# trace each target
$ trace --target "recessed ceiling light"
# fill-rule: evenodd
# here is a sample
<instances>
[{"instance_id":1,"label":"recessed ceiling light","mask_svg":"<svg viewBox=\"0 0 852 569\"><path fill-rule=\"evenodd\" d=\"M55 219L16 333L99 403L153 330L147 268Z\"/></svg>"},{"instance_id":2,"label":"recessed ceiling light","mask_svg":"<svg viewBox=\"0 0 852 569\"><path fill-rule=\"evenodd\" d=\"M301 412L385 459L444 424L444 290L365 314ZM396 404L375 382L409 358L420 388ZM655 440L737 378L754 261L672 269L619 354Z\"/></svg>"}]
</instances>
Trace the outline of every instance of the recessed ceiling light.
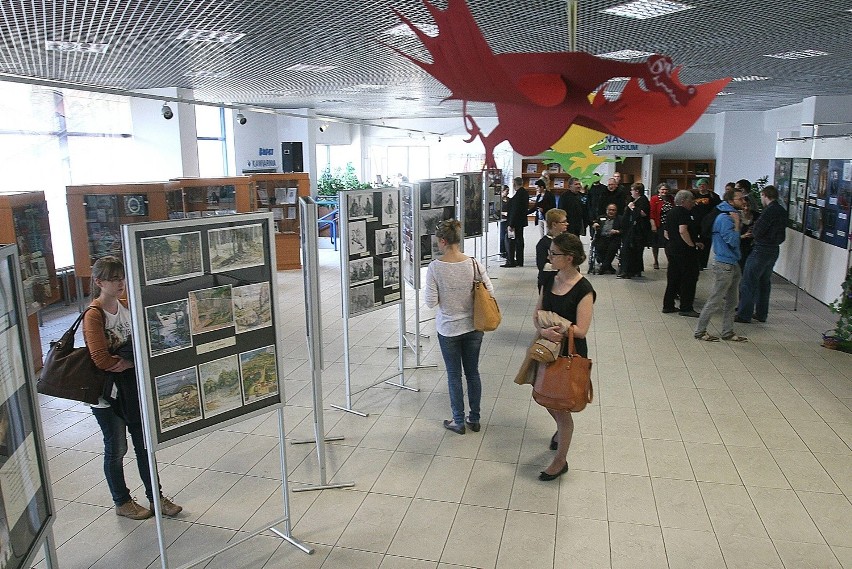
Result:
<instances>
[{"instance_id":1,"label":"recessed ceiling light","mask_svg":"<svg viewBox=\"0 0 852 569\"><path fill-rule=\"evenodd\" d=\"M765 76L748 75L744 76L736 77L732 78L732 82L739 82L758 81L767 80L770 78Z\"/></svg>"},{"instance_id":2,"label":"recessed ceiling light","mask_svg":"<svg viewBox=\"0 0 852 569\"><path fill-rule=\"evenodd\" d=\"M828 53L823 51L807 49L809 50L797 50L774 54L765 55L765 57L770 57L774 58L791 60L828 55Z\"/></svg>"},{"instance_id":3,"label":"recessed ceiling light","mask_svg":"<svg viewBox=\"0 0 852 569\"><path fill-rule=\"evenodd\" d=\"M295 71L318 72L326 72L336 68L336 66L332 65L322 65L300 64L295 64L285 69L288 71Z\"/></svg>"},{"instance_id":4,"label":"recessed ceiling light","mask_svg":"<svg viewBox=\"0 0 852 569\"><path fill-rule=\"evenodd\" d=\"M230 71L220 71L198 70L193 71L189 71L183 75L190 78L210 79L218 79L225 78L230 76Z\"/></svg>"},{"instance_id":5,"label":"recessed ceiling light","mask_svg":"<svg viewBox=\"0 0 852 569\"><path fill-rule=\"evenodd\" d=\"M193 29L186 29L178 35L176 39L186 41L219 43L226 44L232 44L244 37L245 33L226 32L222 31Z\"/></svg>"},{"instance_id":6,"label":"recessed ceiling light","mask_svg":"<svg viewBox=\"0 0 852 569\"><path fill-rule=\"evenodd\" d=\"M735 93L731 92L727 92L724 91L717 93L716 97L717 96L725 96L732 95Z\"/></svg>"},{"instance_id":7,"label":"recessed ceiling light","mask_svg":"<svg viewBox=\"0 0 852 569\"><path fill-rule=\"evenodd\" d=\"M101 43L83 42L63 41L47 40L45 43L45 49L49 51L104 54L107 50L110 44Z\"/></svg>"},{"instance_id":8,"label":"recessed ceiling light","mask_svg":"<svg viewBox=\"0 0 852 569\"><path fill-rule=\"evenodd\" d=\"M408 25L403 23L396 26L386 31L385 34L397 36L410 37L415 37L414 33ZM438 28L436 24L420 23L414 23L414 26L428 36L433 37L438 36Z\"/></svg>"},{"instance_id":9,"label":"recessed ceiling light","mask_svg":"<svg viewBox=\"0 0 852 569\"><path fill-rule=\"evenodd\" d=\"M378 90L383 89L387 86L384 85L368 84L357 84L357 85L346 87L340 90L347 91L361 91Z\"/></svg>"},{"instance_id":10,"label":"recessed ceiling light","mask_svg":"<svg viewBox=\"0 0 852 569\"><path fill-rule=\"evenodd\" d=\"M610 59L625 60L636 59L646 57L653 55L653 53L628 49L621 50L597 55L600 57Z\"/></svg>"},{"instance_id":11,"label":"recessed ceiling light","mask_svg":"<svg viewBox=\"0 0 852 569\"><path fill-rule=\"evenodd\" d=\"M348 101L336 99L329 99L327 100L323 100L320 102L325 103L345 103Z\"/></svg>"},{"instance_id":12,"label":"recessed ceiling light","mask_svg":"<svg viewBox=\"0 0 852 569\"><path fill-rule=\"evenodd\" d=\"M694 7L684 4L668 0L635 0L635 1L602 10L600 12L636 19L648 19L673 13L689 9Z\"/></svg>"}]
</instances>

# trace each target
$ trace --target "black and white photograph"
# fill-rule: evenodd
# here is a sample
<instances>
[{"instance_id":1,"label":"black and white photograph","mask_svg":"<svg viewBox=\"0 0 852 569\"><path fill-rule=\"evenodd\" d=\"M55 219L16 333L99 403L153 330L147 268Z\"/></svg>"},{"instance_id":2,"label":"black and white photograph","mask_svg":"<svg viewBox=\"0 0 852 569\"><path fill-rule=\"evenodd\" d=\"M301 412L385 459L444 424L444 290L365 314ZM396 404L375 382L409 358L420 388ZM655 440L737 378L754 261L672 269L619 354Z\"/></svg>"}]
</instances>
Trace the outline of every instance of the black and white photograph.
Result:
<instances>
[{"instance_id":1,"label":"black and white photograph","mask_svg":"<svg viewBox=\"0 0 852 569\"><path fill-rule=\"evenodd\" d=\"M366 221L357 221L348 223L348 242L349 246L348 250L349 256L363 253L367 251L367 236Z\"/></svg>"},{"instance_id":2,"label":"black and white photograph","mask_svg":"<svg viewBox=\"0 0 852 569\"><path fill-rule=\"evenodd\" d=\"M455 207L455 197L454 193L455 186L455 182L451 180L439 181L432 182L430 190L431 194L431 208L444 207Z\"/></svg>"},{"instance_id":3,"label":"black and white photograph","mask_svg":"<svg viewBox=\"0 0 852 569\"><path fill-rule=\"evenodd\" d=\"M287 194L288 188L284 187L276 187L274 191L275 191L275 203L280 204L287 204Z\"/></svg>"},{"instance_id":4,"label":"black and white photograph","mask_svg":"<svg viewBox=\"0 0 852 569\"><path fill-rule=\"evenodd\" d=\"M349 193L345 193L346 197L346 205L349 219L353 219L371 217L375 217L373 198L373 193L361 193L357 194Z\"/></svg>"},{"instance_id":5,"label":"black and white photograph","mask_svg":"<svg viewBox=\"0 0 852 569\"><path fill-rule=\"evenodd\" d=\"M373 283L369 283L361 286L351 287L349 294L349 314L352 316L372 310L375 306L375 292Z\"/></svg>"},{"instance_id":6,"label":"black and white photograph","mask_svg":"<svg viewBox=\"0 0 852 569\"><path fill-rule=\"evenodd\" d=\"M297 194L298 188L294 187L287 188L286 204L296 204L297 198Z\"/></svg>"},{"instance_id":7,"label":"black and white photograph","mask_svg":"<svg viewBox=\"0 0 852 569\"><path fill-rule=\"evenodd\" d=\"M179 300L145 307L146 320L151 358L167 353L187 348L193 346L190 324L188 302L187 298Z\"/></svg>"},{"instance_id":8,"label":"black and white photograph","mask_svg":"<svg viewBox=\"0 0 852 569\"><path fill-rule=\"evenodd\" d=\"M463 231L464 237L476 237L483 234L483 211L482 178L482 174L470 174L459 176L462 184L461 202L463 205L463 216L464 222Z\"/></svg>"},{"instance_id":9,"label":"black and white photograph","mask_svg":"<svg viewBox=\"0 0 852 569\"><path fill-rule=\"evenodd\" d=\"M232 298L232 288L230 284L189 292L189 301L191 328L193 334L200 334L228 327L234 326L234 316Z\"/></svg>"},{"instance_id":10,"label":"black and white photograph","mask_svg":"<svg viewBox=\"0 0 852 569\"><path fill-rule=\"evenodd\" d=\"M244 399L246 404L278 394L278 384L275 349L272 345L239 354L240 364L240 373L242 381Z\"/></svg>"},{"instance_id":11,"label":"black and white photograph","mask_svg":"<svg viewBox=\"0 0 852 569\"><path fill-rule=\"evenodd\" d=\"M397 287L400 283L400 262L398 256L395 256L383 259L382 275L383 285L384 288Z\"/></svg>"},{"instance_id":12,"label":"black and white photograph","mask_svg":"<svg viewBox=\"0 0 852 569\"><path fill-rule=\"evenodd\" d=\"M265 259L264 236L264 230L262 224L253 224L219 229L211 229L208 233L211 272L221 272L262 265Z\"/></svg>"},{"instance_id":13,"label":"black and white photograph","mask_svg":"<svg viewBox=\"0 0 852 569\"><path fill-rule=\"evenodd\" d=\"M398 227L393 227L391 228L386 228L375 230L375 255L390 254L398 254L399 248Z\"/></svg>"},{"instance_id":14,"label":"black and white photograph","mask_svg":"<svg viewBox=\"0 0 852 569\"><path fill-rule=\"evenodd\" d=\"M445 219L448 219L452 217L452 210L447 207L446 211L450 211L449 216L445 216L445 207L437 209L425 210L420 211L420 235L434 234L436 233L438 224Z\"/></svg>"},{"instance_id":15,"label":"black and white photograph","mask_svg":"<svg viewBox=\"0 0 852 569\"><path fill-rule=\"evenodd\" d=\"M382 225L388 225L397 224L399 221L398 197L396 192L382 192Z\"/></svg>"},{"instance_id":16,"label":"black and white photograph","mask_svg":"<svg viewBox=\"0 0 852 569\"><path fill-rule=\"evenodd\" d=\"M269 282L262 282L254 284L232 288L232 296L236 333L242 333L261 328L272 326L272 315Z\"/></svg>"},{"instance_id":17,"label":"black and white photograph","mask_svg":"<svg viewBox=\"0 0 852 569\"><path fill-rule=\"evenodd\" d=\"M240 385L239 357L235 354L223 358L198 364L204 417L208 418L242 406L242 397Z\"/></svg>"},{"instance_id":18,"label":"black and white photograph","mask_svg":"<svg viewBox=\"0 0 852 569\"><path fill-rule=\"evenodd\" d=\"M185 233L143 238L142 242L142 258L146 285L157 284L190 278L203 275L203 258L200 232L189 232Z\"/></svg>"},{"instance_id":19,"label":"black and white photograph","mask_svg":"<svg viewBox=\"0 0 852 569\"><path fill-rule=\"evenodd\" d=\"M156 401L158 408L160 431L164 432L202 418L201 407L198 385L198 375L195 367L191 367L155 377Z\"/></svg>"},{"instance_id":20,"label":"black and white photograph","mask_svg":"<svg viewBox=\"0 0 852 569\"><path fill-rule=\"evenodd\" d=\"M373 258L371 257L355 260L349 262L349 278L350 286L375 280Z\"/></svg>"}]
</instances>

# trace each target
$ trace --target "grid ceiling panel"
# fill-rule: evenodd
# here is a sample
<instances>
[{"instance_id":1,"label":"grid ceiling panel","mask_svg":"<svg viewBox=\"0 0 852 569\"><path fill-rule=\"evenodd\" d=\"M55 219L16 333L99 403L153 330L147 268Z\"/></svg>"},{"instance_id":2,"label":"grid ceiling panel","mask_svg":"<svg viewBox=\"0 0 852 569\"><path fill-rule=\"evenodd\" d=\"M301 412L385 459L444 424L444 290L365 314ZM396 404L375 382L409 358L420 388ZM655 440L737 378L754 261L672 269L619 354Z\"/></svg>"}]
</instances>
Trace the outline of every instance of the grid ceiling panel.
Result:
<instances>
[{"instance_id":1,"label":"grid ceiling panel","mask_svg":"<svg viewBox=\"0 0 852 569\"><path fill-rule=\"evenodd\" d=\"M318 113L352 119L411 118L459 116L461 103L443 100L450 91L380 42L385 42L428 62L429 55L416 38L386 34L400 22L390 9L397 8L417 23L434 23L420 0L357 2L350 0L231 0L225 3L208 0L56 0L49 2L6 0L0 3L0 71L15 75L130 90L169 87L194 89L196 97L205 101L287 108L315 108ZM716 99L710 111L760 110L798 102L810 95L852 94L852 64L848 46L852 44L852 7L847 0L741 0L682 0L694 8L656 18L640 21L601 12L625 2L621 0L580 0L578 48L596 55L624 49L664 53L683 66L682 79L687 82L704 82L727 76L757 75L771 77L766 81L731 83L725 90L733 94ZM467 4L495 53L565 51L569 42L565 0L470 0ZM246 34L234 43L184 41L177 37L187 29ZM106 53L46 51L45 41L107 44ZM770 58L765 55L804 49L825 50L827 56L795 60ZM334 66L329 72L285 71L294 64ZM468 110L480 116L494 116L492 104L471 103ZM447 0L437 0L436 5L445 9Z\"/></svg>"}]
</instances>

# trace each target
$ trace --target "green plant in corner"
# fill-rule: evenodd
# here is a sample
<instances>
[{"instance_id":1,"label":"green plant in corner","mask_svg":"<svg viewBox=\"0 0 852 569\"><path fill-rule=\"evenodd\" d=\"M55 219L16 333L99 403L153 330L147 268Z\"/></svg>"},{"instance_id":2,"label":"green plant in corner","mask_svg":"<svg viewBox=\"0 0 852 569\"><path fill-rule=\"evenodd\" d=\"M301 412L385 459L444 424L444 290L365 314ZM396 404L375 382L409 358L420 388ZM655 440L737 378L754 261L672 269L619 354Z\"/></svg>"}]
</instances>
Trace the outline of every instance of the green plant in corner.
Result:
<instances>
[{"instance_id":1,"label":"green plant in corner","mask_svg":"<svg viewBox=\"0 0 852 569\"><path fill-rule=\"evenodd\" d=\"M852 267L847 272L845 280L842 284L842 291L840 296L833 302L829 306L831 311L839 315L838 320L832 335L833 339L838 343L838 349L848 352L852 351Z\"/></svg>"},{"instance_id":2,"label":"green plant in corner","mask_svg":"<svg viewBox=\"0 0 852 569\"><path fill-rule=\"evenodd\" d=\"M754 181L748 197L750 204L755 211L761 211L763 207L761 199L761 192L768 182L768 176L764 176Z\"/></svg>"},{"instance_id":3,"label":"green plant in corner","mask_svg":"<svg viewBox=\"0 0 852 569\"><path fill-rule=\"evenodd\" d=\"M330 166L326 166L319 178L318 183L318 196L337 196L339 191L349 189L368 189L372 187L369 183L361 183L356 176L354 165L350 162L343 168L337 166L332 174Z\"/></svg>"}]
</instances>

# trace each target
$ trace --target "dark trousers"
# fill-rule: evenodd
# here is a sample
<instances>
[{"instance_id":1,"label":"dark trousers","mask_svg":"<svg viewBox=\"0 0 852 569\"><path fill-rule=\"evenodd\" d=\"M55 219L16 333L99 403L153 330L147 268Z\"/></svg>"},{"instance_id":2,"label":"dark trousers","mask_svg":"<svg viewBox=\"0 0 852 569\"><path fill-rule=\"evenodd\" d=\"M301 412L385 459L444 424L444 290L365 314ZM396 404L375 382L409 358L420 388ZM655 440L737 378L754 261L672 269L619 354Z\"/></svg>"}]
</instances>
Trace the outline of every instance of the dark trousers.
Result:
<instances>
[{"instance_id":1,"label":"dark trousers","mask_svg":"<svg viewBox=\"0 0 852 569\"><path fill-rule=\"evenodd\" d=\"M611 236L600 236L596 238L595 244L597 260L602 268L608 269L612 268L612 264L617 254L621 244L621 238L617 235Z\"/></svg>"},{"instance_id":2,"label":"dark trousers","mask_svg":"<svg viewBox=\"0 0 852 569\"><path fill-rule=\"evenodd\" d=\"M103 433L104 447L104 471L107 483L114 503L118 506L123 504L131 499L130 491L127 487L124 474L123 459L128 449L126 432L130 433L133 445L140 477L144 485L146 494L149 501L153 502L153 496L148 457L144 441L143 427L141 423L126 423L114 407L104 408L91 407L91 409Z\"/></svg>"},{"instance_id":3,"label":"dark trousers","mask_svg":"<svg viewBox=\"0 0 852 569\"><path fill-rule=\"evenodd\" d=\"M740 286L740 298L737 313L741 319L750 320L754 314L759 320L766 320L768 314L769 300L771 289L771 278L774 266L779 254L779 246L773 246L763 247L755 244L746 262Z\"/></svg>"},{"instance_id":4,"label":"dark trousers","mask_svg":"<svg viewBox=\"0 0 852 569\"><path fill-rule=\"evenodd\" d=\"M507 259L507 264L512 264L520 266L524 264L524 227L515 228L515 239L509 239L507 235L506 239Z\"/></svg>"},{"instance_id":5,"label":"dark trousers","mask_svg":"<svg viewBox=\"0 0 852 569\"><path fill-rule=\"evenodd\" d=\"M499 228L499 247L501 256L506 256L507 252L506 244L508 225L507 221L501 221Z\"/></svg>"},{"instance_id":6,"label":"dark trousers","mask_svg":"<svg viewBox=\"0 0 852 569\"><path fill-rule=\"evenodd\" d=\"M706 269L708 265L712 246L712 239L705 239L703 238L698 241L703 244L704 248L698 251L699 261L700 265L700 269Z\"/></svg>"},{"instance_id":7,"label":"dark trousers","mask_svg":"<svg viewBox=\"0 0 852 569\"><path fill-rule=\"evenodd\" d=\"M694 310L693 306L697 282L699 274L699 266L700 260L697 251L690 250L680 253L668 252L667 285L664 295L663 304L663 309L671 309L675 307L675 297L680 296L680 312L686 312Z\"/></svg>"}]
</instances>

